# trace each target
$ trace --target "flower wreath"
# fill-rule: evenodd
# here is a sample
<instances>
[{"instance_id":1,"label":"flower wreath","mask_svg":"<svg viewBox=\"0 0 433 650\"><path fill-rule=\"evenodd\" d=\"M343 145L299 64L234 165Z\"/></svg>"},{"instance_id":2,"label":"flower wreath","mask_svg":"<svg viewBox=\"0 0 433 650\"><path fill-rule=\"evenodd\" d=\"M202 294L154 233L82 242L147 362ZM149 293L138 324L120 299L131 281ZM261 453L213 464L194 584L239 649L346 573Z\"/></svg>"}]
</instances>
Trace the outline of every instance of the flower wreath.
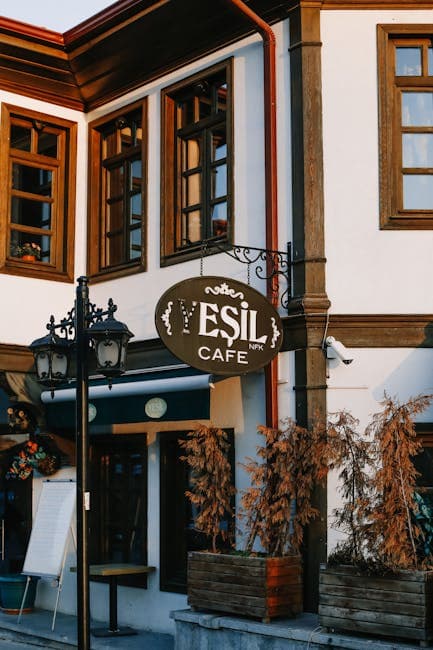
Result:
<instances>
[{"instance_id":1,"label":"flower wreath","mask_svg":"<svg viewBox=\"0 0 433 650\"><path fill-rule=\"evenodd\" d=\"M47 452L44 447L29 439L25 444L23 448L13 458L10 466L6 474L6 479L18 479L25 480L30 476L35 468L43 475L50 475L55 473L60 467L60 459L58 455Z\"/></svg>"}]
</instances>

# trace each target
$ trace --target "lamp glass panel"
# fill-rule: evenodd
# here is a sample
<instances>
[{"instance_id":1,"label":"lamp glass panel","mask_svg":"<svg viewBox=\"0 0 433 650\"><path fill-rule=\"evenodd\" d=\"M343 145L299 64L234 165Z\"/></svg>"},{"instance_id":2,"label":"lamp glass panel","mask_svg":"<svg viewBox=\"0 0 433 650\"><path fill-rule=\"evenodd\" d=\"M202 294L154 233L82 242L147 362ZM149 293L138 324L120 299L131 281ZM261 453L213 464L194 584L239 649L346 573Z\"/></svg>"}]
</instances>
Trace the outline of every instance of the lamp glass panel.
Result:
<instances>
[{"instance_id":1,"label":"lamp glass panel","mask_svg":"<svg viewBox=\"0 0 433 650\"><path fill-rule=\"evenodd\" d=\"M114 367L118 366L119 362L119 342L112 339L108 339L103 341L98 342L96 348L96 353L98 364L101 368L108 367Z\"/></svg>"},{"instance_id":2,"label":"lamp glass panel","mask_svg":"<svg viewBox=\"0 0 433 650\"><path fill-rule=\"evenodd\" d=\"M44 352L38 352L35 359L38 378L43 379L47 378L49 375L50 364L49 360L49 356L47 352L43 351Z\"/></svg>"},{"instance_id":3,"label":"lamp glass panel","mask_svg":"<svg viewBox=\"0 0 433 650\"><path fill-rule=\"evenodd\" d=\"M52 356L52 374L53 378L66 378L67 372L68 363L68 359L66 355L56 352Z\"/></svg>"},{"instance_id":4,"label":"lamp glass panel","mask_svg":"<svg viewBox=\"0 0 433 650\"><path fill-rule=\"evenodd\" d=\"M120 363L121 367L124 367L126 364L127 343L125 340L121 346L120 353Z\"/></svg>"}]
</instances>

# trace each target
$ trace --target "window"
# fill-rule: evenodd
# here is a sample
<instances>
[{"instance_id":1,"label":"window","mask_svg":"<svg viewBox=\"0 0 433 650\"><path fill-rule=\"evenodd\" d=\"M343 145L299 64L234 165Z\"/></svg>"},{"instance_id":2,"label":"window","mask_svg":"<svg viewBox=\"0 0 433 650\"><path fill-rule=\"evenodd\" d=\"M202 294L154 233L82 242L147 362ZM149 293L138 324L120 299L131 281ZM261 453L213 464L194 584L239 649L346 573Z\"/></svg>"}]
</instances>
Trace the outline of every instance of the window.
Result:
<instances>
[{"instance_id":1,"label":"window","mask_svg":"<svg viewBox=\"0 0 433 650\"><path fill-rule=\"evenodd\" d=\"M177 440L186 438L186 432L175 431L160 433L160 455L161 477L160 491L161 507L160 522L161 528L160 545L160 590L165 591L186 593L187 570L187 551L207 549L210 543L204 535L194 527L194 513L192 505L185 495L185 491L190 488L190 470L187 464L179 459L184 453ZM234 478L234 436L233 431L228 431L231 444L230 462L232 466L232 474ZM233 521L226 520L222 522L222 526L233 525Z\"/></svg>"},{"instance_id":2,"label":"window","mask_svg":"<svg viewBox=\"0 0 433 650\"><path fill-rule=\"evenodd\" d=\"M433 229L433 28L413 26L380 26L378 30L380 122L380 156L381 164L380 195L381 227L386 228L408 228Z\"/></svg>"},{"instance_id":3,"label":"window","mask_svg":"<svg viewBox=\"0 0 433 650\"><path fill-rule=\"evenodd\" d=\"M0 233L0 271L6 273L33 276L44 278L73 281L74 242L75 178L76 124L65 120L8 105L3 103L1 117L1 145L2 191L0 200L1 212L4 216L5 229ZM33 253L34 259L26 257L26 253Z\"/></svg>"},{"instance_id":4,"label":"window","mask_svg":"<svg viewBox=\"0 0 433 650\"><path fill-rule=\"evenodd\" d=\"M147 564L147 448L145 435L98 435L91 440L90 457L91 496L89 550L90 562L95 564L122 563ZM146 577L137 575L119 578L119 584L135 586L146 586Z\"/></svg>"},{"instance_id":5,"label":"window","mask_svg":"<svg viewBox=\"0 0 433 650\"><path fill-rule=\"evenodd\" d=\"M90 274L94 280L127 275L145 270L145 190L146 170L145 166L146 124L146 102L142 101L90 123L90 179L89 183L90 205L88 266Z\"/></svg>"},{"instance_id":6,"label":"window","mask_svg":"<svg viewBox=\"0 0 433 650\"><path fill-rule=\"evenodd\" d=\"M204 241L210 246L226 242L230 239L233 228L232 217L232 86L230 61L163 90L162 97L163 160L162 165L162 262L169 263L197 256Z\"/></svg>"}]
</instances>

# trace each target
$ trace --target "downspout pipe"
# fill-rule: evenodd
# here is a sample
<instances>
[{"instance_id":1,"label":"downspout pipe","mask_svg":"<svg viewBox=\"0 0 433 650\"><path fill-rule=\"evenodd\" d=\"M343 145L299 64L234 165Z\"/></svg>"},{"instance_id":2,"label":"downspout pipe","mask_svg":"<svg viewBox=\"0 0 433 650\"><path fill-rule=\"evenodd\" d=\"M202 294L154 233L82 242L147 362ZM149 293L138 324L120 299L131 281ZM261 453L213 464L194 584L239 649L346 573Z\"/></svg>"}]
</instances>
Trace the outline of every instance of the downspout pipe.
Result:
<instances>
[{"instance_id":1,"label":"downspout pipe","mask_svg":"<svg viewBox=\"0 0 433 650\"><path fill-rule=\"evenodd\" d=\"M265 175L265 206L266 246L267 250L278 250L278 220L277 161L276 94L276 40L274 32L268 24L241 0L226 0L232 7L240 13L252 24L263 40L264 81L264 123ZM275 357L265 369L266 413L267 426L278 428L278 357ZM274 286L272 278L267 280L267 297L276 307L278 300L278 292L273 290ZM270 270L271 262L268 260L267 276L270 277Z\"/></svg>"}]
</instances>

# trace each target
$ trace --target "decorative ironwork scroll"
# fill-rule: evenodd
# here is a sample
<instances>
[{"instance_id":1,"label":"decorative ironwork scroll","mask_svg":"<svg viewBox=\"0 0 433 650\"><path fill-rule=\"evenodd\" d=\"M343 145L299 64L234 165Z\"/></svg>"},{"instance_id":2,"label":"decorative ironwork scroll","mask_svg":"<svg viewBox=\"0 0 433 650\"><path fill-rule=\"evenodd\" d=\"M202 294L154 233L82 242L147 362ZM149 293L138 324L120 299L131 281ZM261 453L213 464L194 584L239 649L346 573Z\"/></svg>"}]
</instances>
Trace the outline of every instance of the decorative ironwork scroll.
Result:
<instances>
[{"instance_id":1,"label":"decorative ironwork scroll","mask_svg":"<svg viewBox=\"0 0 433 650\"><path fill-rule=\"evenodd\" d=\"M286 309L288 308L292 295L291 268L292 264L291 255L291 243L287 243L287 251L278 251L266 249L262 249L249 246L237 245L233 245L229 248L224 247L214 243L210 245L204 243L202 246L202 258L215 252L215 247L218 251L223 252L239 262L248 265L248 282L249 280L249 269L252 267L258 279L263 280L270 284L272 295L276 304L279 298L282 307ZM283 287L280 286L281 277L283 280Z\"/></svg>"}]
</instances>

